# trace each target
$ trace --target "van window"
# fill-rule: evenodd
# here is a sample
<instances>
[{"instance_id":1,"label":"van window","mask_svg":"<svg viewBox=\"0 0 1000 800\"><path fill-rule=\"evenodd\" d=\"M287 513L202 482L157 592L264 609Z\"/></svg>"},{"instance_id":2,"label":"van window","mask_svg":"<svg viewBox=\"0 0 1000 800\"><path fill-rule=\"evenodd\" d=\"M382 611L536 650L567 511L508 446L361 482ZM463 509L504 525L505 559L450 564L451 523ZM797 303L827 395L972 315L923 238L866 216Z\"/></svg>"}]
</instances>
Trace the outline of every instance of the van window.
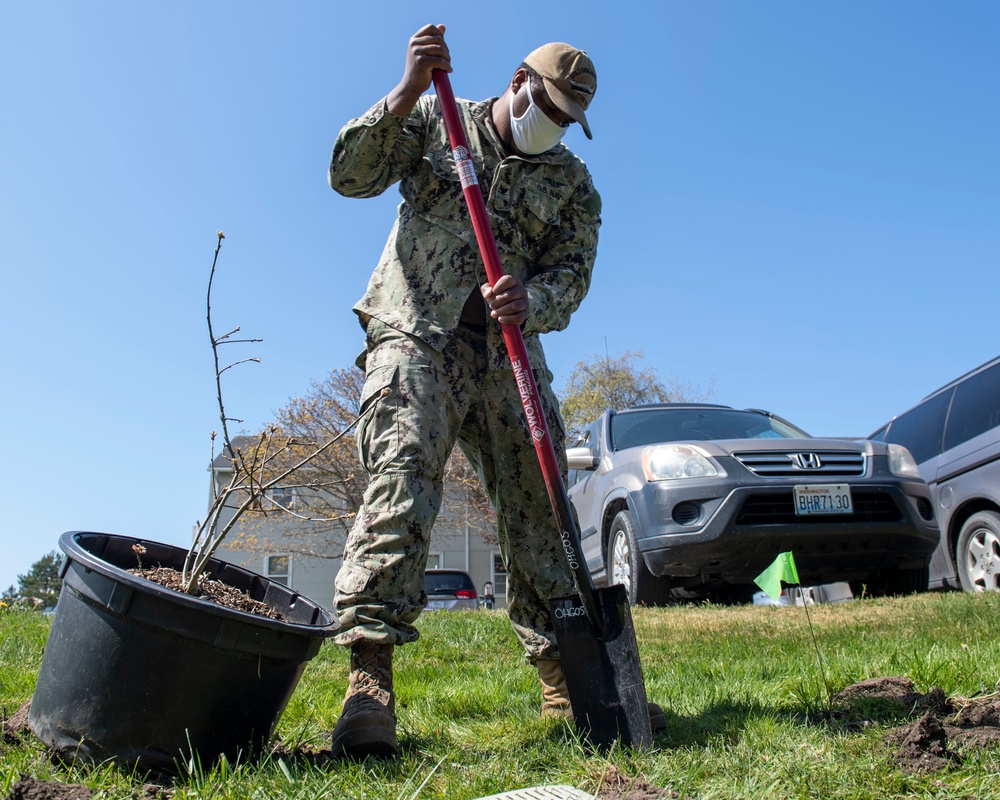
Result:
<instances>
[{"instance_id":1,"label":"van window","mask_svg":"<svg viewBox=\"0 0 1000 800\"><path fill-rule=\"evenodd\" d=\"M885 438L885 442L902 444L909 450L918 464L923 462L940 454L942 449L944 426L949 404L954 390L949 390L931 398L893 421Z\"/></svg>"},{"instance_id":2,"label":"van window","mask_svg":"<svg viewBox=\"0 0 1000 800\"><path fill-rule=\"evenodd\" d=\"M957 386L949 416L944 445L945 449L950 449L995 427L1000 424L1000 364L969 378Z\"/></svg>"}]
</instances>

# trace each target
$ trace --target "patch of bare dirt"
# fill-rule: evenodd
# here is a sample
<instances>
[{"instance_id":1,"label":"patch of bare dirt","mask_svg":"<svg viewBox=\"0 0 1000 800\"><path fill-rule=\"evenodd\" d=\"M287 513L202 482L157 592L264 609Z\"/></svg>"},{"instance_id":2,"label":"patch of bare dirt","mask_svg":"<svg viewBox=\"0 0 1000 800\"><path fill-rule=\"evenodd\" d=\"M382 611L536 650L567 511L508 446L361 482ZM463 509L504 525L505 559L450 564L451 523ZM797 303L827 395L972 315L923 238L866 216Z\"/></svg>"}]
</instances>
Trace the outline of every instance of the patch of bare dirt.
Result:
<instances>
[{"instance_id":1,"label":"patch of bare dirt","mask_svg":"<svg viewBox=\"0 0 1000 800\"><path fill-rule=\"evenodd\" d=\"M40 780L22 775L12 785L6 800L91 800L94 791L83 785L77 784L67 784Z\"/></svg>"},{"instance_id":2,"label":"patch of bare dirt","mask_svg":"<svg viewBox=\"0 0 1000 800\"><path fill-rule=\"evenodd\" d=\"M262 602L252 599L247 593L214 579L202 575L198 582L198 589L194 596L214 602L225 607L277 620L284 620L284 615ZM173 590L184 593L184 585L182 573L178 570L166 567L130 568L129 573L139 576Z\"/></svg>"},{"instance_id":3,"label":"patch of bare dirt","mask_svg":"<svg viewBox=\"0 0 1000 800\"><path fill-rule=\"evenodd\" d=\"M597 796L601 800L660 800L660 798L674 798L676 794L653 786L643 781L636 780L623 787L604 787Z\"/></svg>"},{"instance_id":4,"label":"patch of bare dirt","mask_svg":"<svg viewBox=\"0 0 1000 800\"><path fill-rule=\"evenodd\" d=\"M597 797L601 800L680 800L680 795L673 791L652 785L640 777L632 778L622 775L616 768L612 768L602 776Z\"/></svg>"},{"instance_id":5,"label":"patch of bare dirt","mask_svg":"<svg viewBox=\"0 0 1000 800\"><path fill-rule=\"evenodd\" d=\"M31 735L31 731L28 722L28 715L30 707L30 700L26 702L8 718L2 720L2 741L9 744L19 744L24 737Z\"/></svg>"},{"instance_id":6,"label":"patch of bare dirt","mask_svg":"<svg viewBox=\"0 0 1000 800\"><path fill-rule=\"evenodd\" d=\"M271 757L277 759L279 758L289 763L307 763L319 767L329 766L329 762L333 760L332 748L328 747L324 748L307 745L302 745L295 747L291 747L277 738L270 752Z\"/></svg>"},{"instance_id":7,"label":"patch of bare dirt","mask_svg":"<svg viewBox=\"0 0 1000 800\"><path fill-rule=\"evenodd\" d=\"M917 692L912 681L901 677L883 677L866 680L848 687L834 697L834 714L850 714L851 710L896 709L899 713L920 714L919 719L897 727L886 736L886 742L896 748L896 763L902 771L912 774L940 770L962 762L961 752L970 748L995 746L1000 740L1000 697L993 695L977 698L947 697L942 689L936 687L924 694Z\"/></svg>"}]
</instances>

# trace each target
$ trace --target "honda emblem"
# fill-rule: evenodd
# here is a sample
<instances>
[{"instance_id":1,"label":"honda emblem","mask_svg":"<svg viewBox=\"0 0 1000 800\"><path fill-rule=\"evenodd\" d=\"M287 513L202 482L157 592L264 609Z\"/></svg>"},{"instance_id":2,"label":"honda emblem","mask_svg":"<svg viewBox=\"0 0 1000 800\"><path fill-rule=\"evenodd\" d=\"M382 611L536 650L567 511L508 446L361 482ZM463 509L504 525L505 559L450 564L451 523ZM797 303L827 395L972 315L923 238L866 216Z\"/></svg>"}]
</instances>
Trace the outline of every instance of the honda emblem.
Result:
<instances>
[{"instance_id":1,"label":"honda emblem","mask_svg":"<svg viewBox=\"0 0 1000 800\"><path fill-rule=\"evenodd\" d=\"M792 460L799 469L808 470L817 470L822 467L822 463L818 454L814 453L796 453L791 455Z\"/></svg>"}]
</instances>

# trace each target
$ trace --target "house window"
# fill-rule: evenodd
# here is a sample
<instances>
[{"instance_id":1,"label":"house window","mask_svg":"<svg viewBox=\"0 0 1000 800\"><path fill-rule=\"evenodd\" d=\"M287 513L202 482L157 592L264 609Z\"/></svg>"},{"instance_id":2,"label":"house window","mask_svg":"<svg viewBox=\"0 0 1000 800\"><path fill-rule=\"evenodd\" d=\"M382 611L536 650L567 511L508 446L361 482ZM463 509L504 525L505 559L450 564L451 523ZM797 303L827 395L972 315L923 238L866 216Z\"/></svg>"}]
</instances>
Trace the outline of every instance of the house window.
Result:
<instances>
[{"instance_id":1,"label":"house window","mask_svg":"<svg viewBox=\"0 0 1000 800\"><path fill-rule=\"evenodd\" d=\"M506 596L506 576L507 572L503 562L502 556L497 552L493 552L493 587L495 596Z\"/></svg>"},{"instance_id":2,"label":"house window","mask_svg":"<svg viewBox=\"0 0 1000 800\"><path fill-rule=\"evenodd\" d=\"M266 557L266 564L265 575L271 580L276 583L286 586L290 586L290 575L291 559L289 555L274 555Z\"/></svg>"},{"instance_id":3,"label":"house window","mask_svg":"<svg viewBox=\"0 0 1000 800\"><path fill-rule=\"evenodd\" d=\"M266 495L275 505L285 509L290 509L294 507L295 493L293 487L274 487L266 491Z\"/></svg>"},{"instance_id":4,"label":"house window","mask_svg":"<svg viewBox=\"0 0 1000 800\"><path fill-rule=\"evenodd\" d=\"M428 554L426 568L431 569L441 568L442 564L442 554L438 552L433 552Z\"/></svg>"}]
</instances>

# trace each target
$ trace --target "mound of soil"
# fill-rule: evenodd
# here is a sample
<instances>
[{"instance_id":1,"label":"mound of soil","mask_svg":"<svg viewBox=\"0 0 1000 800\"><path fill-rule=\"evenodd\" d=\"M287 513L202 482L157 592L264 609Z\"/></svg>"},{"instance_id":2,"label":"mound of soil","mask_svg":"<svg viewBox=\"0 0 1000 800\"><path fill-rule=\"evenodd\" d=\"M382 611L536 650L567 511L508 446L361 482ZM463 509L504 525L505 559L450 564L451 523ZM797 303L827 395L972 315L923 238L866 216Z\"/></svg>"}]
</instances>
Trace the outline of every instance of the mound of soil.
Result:
<instances>
[{"instance_id":1,"label":"mound of soil","mask_svg":"<svg viewBox=\"0 0 1000 800\"><path fill-rule=\"evenodd\" d=\"M93 791L78 783L57 783L53 781L41 781L36 778L30 778L26 775L22 775L11 785L7 800L90 800L94 795Z\"/></svg>"},{"instance_id":2,"label":"mound of soil","mask_svg":"<svg viewBox=\"0 0 1000 800\"><path fill-rule=\"evenodd\" d=\"M597 796L599 800L663 800L677 798L677 794L654 786L644 781L636 780L623 787L604 787Z\"/></svg>"},{"instance_id":3,"label":"mound of soil","mask_svg":"<svg viewBox=\"0 0 1000 800\"><path fill-rule=\"evenodd\" d=\"M84 785L63 783L39 780L22 774L12 786L5 800L89 800L94 796L94 791ZM154 784L144 784L132 795L139 800L160 800L168 795L163 788Z\"/></svg>"},{"instance_id":4,"label":"mound of soil","mask_svg":"<svg viewBox=\"0 0 1000 800\"><path fill-rule=\"evenodd\" d=\"M603 776L600 789L597 795L598 800L679 800L679 795L675 792L653 785L640 778L630 778L623 775L613 767Z\"/></svg>"},{"instance_id":5,"label":"mound of soil","mask_svg":"<svg viewBox=\"0 0 1000 800\"><path fill-rule=\"evenodd\" d=\"M2 734L0 734L4 743L15 745L19 743L25 736L31 735L31 731L28 723L28 715L30 707L30 700L26 702L8 718L2 720Z\"/></svg>"},{"instance_id":6,"label":"mound of soil","mask_svg":"<svg viewBox=\"0 0 1000 800\"><path fill-rule=\"evenodd\" d=\"M888 742L899 745L898 763L903 771L918 772L944 768L950 764L962 762L960 752L967 749L990 747L1000 743L1000 703L994 698L987 701L971 701L955 714L941 719L930 711L915 723L900 727L886 737Z\"/></svg>"},{"instance_id":7,"label":"mound of soil","mask_svg":"<svg viewBox=\"0 0 1000 800\"><path fill-rule=\"evenodd\" d=\"M835 708L858 709L881 703L883 708L895 707L901 712L922 714L917 721L904 724L887 734L886 742L896 748L895 760L901 770L910 774L939 770L962 762L961 751L969 748L993 746L1000 741L1000 697L993 695L973 699L957 697L948 698L940 688L933 688L925 694L917 692L912 681L901 677L884 677L867 680L848 687L833 698Z\"/></svg>"},{"instance_id":8,"label":"mound of soil","mask_svg":"<svg viewBox=\"0 0 1000 800\"><path fill-rule=\"evenodd\" d=\"M915 773L940 770L952 764L961 764L961 756L948 748L948 736L940 719L928 711L917 723L902 726L888 735L886 739L889 743L898 745L896 759L898 767L907 773Z\"/></svg>"},{"instance_id":9,"label":"mound of soil","mask_svg":"<svg viewBox=\"0 0 1000 800\"><path fill-rule=\"evenodd\" d=\"M911 680L902 676L872 678L849 686L833 697L834 708L853 707L865 704L895 707L901 710L912 709L926 709L945 714L955 712L941 688L935 688L925 694L919 693Z\"/></svg>"},{"instance_id":10,"label":"mound of soil","mask_svg":"<svg viewBox=\"0 0 1000 800\"><path fill-rule=\"evenodd\" d=\"M40 780L23 775L13 783L6 800L91 800L94 791L85 786L77 784L67 784Z\"/></svg>"}]
</instances>

